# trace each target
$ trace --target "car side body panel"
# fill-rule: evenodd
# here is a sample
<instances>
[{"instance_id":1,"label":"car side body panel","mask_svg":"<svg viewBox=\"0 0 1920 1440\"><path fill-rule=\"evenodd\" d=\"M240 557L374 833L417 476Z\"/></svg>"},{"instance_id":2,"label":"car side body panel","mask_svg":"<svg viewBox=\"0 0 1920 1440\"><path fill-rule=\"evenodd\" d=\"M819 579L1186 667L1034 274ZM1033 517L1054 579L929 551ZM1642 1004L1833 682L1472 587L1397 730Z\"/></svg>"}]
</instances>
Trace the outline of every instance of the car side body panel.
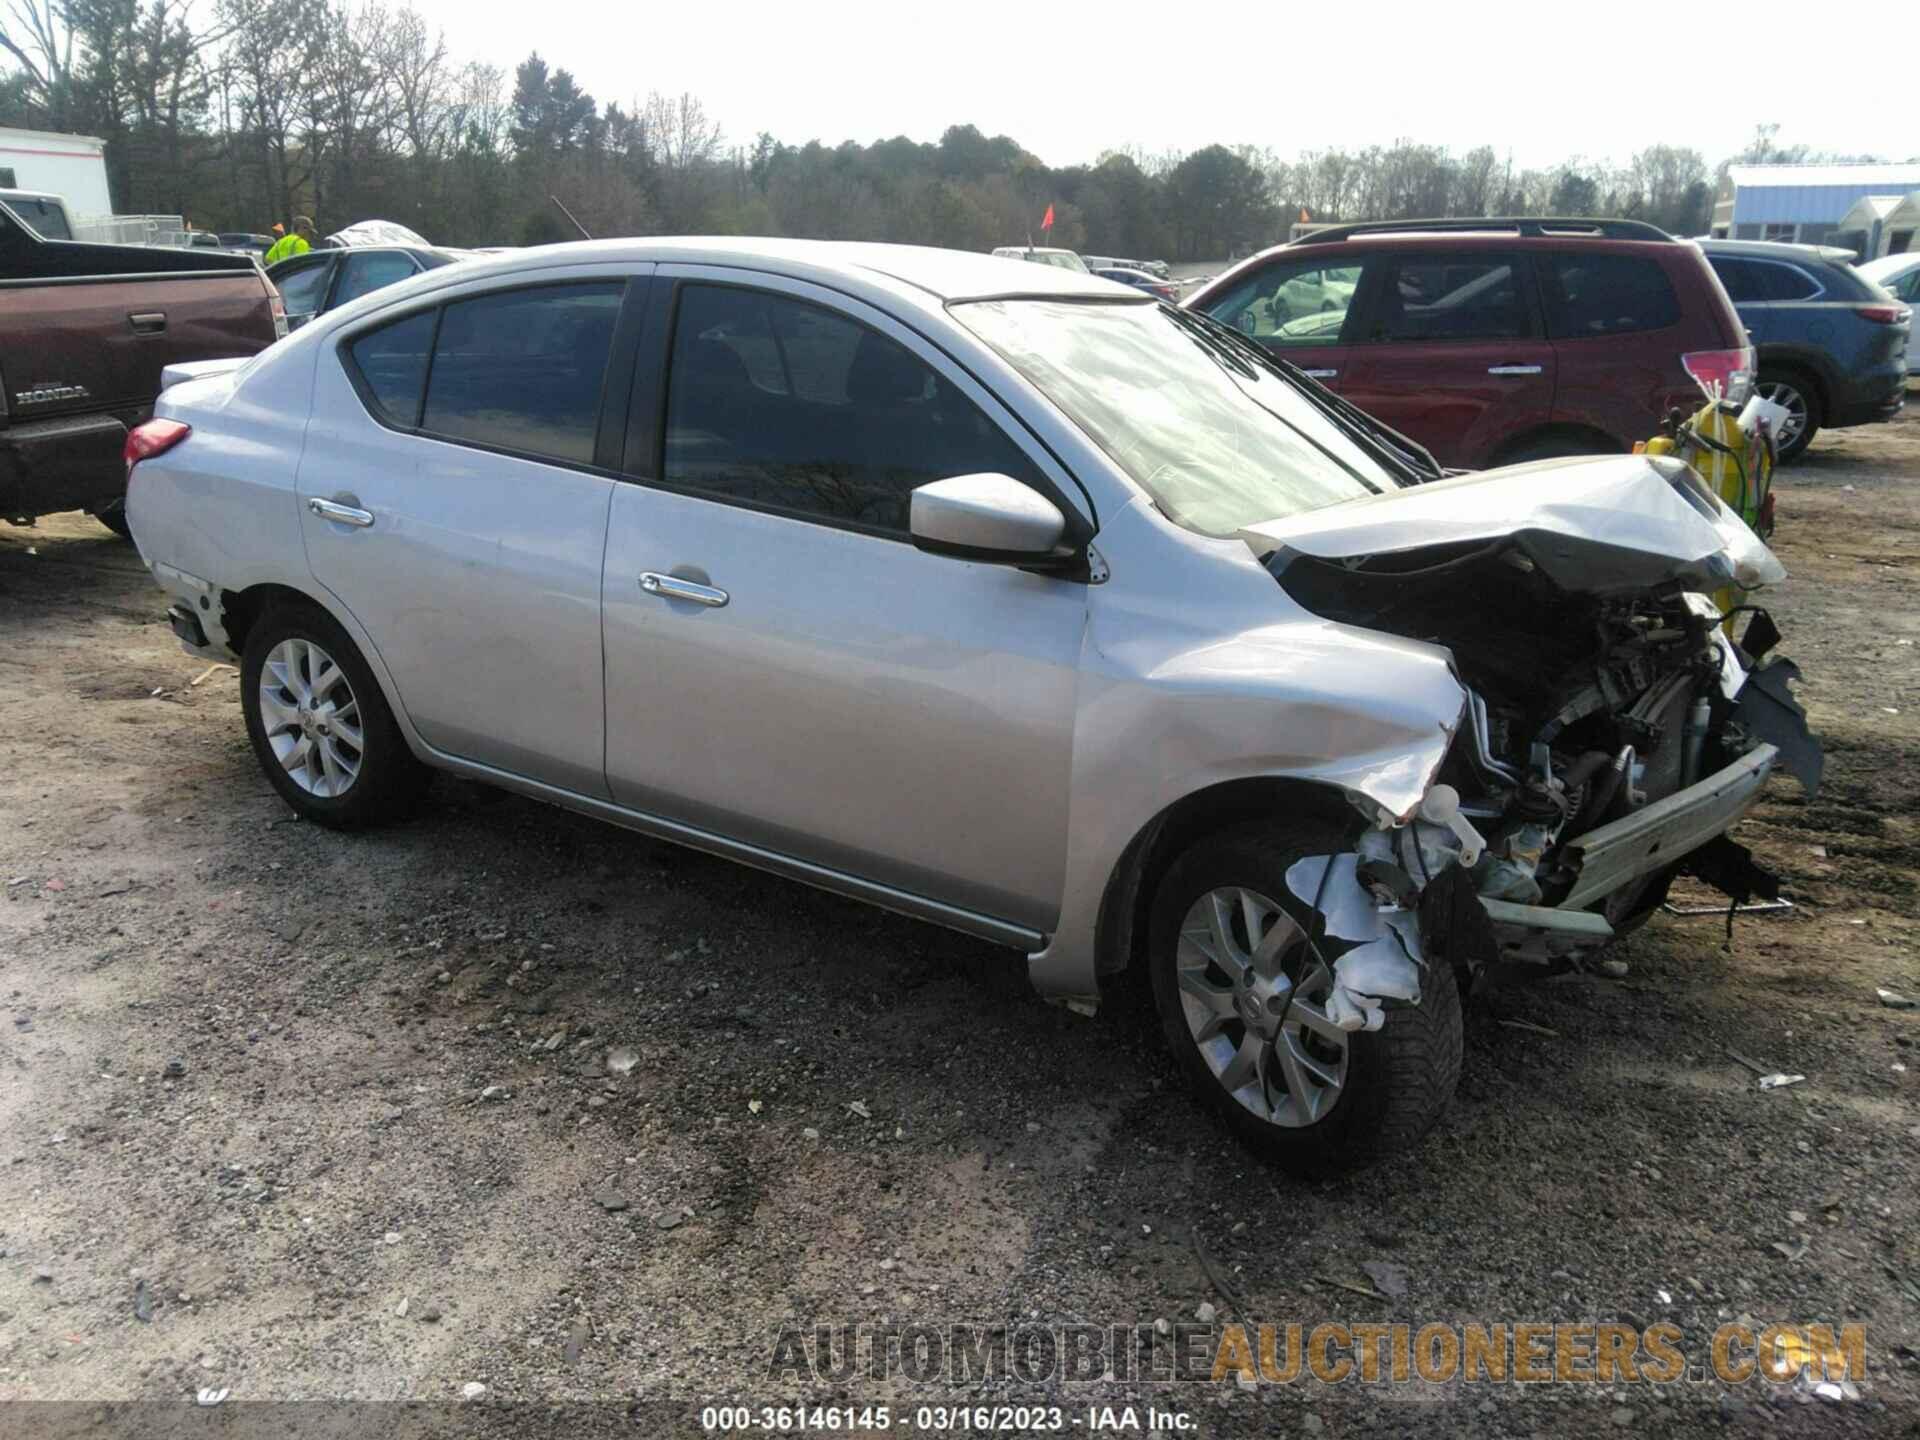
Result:
<instances>
[{"instance_id":1,"label":"car side body panel","mask_svg":"<svg viewBox=\"0 0 1920 1440\"><path fill-rule=\"evenodd\" d=\"M1172 804L1233 780L1288 779L1320 785L1397 817L1411 813L1438 770L1460 722L1467 696L1444 649L1331 623L1305 612L1286 596L1244 542L1204 538L1168 523L1144 498L1109 520L1098 542L1113 579L1092 589L1074 743L1073 809L1059 924L1048 945L1029 957L1029 977L1042 994L1092 1004L1098 997L1097 919L1108 886L1133 840Z\"/></svg>"}]
</instances>

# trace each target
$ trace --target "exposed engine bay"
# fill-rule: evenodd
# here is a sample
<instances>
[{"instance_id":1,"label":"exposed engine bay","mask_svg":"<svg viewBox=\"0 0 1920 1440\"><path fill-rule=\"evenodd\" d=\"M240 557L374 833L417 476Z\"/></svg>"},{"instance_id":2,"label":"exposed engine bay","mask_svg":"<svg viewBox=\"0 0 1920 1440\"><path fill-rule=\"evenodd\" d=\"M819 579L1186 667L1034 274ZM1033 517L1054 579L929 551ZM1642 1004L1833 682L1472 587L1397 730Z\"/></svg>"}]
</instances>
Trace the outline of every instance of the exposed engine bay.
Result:
<instances>
[{"instance_id":1,"label":"exposed engine bay","mask_svg":"<svg viewBox=\"0 0 1920 1440\"><path fill-rule=\"evenodd\" d=\"M1765 610L1742 604L1724 613L1707 588L1731 606L1732 582L1765 583L1783 573L1758 539L1683 474L1636 459L1656 506L1676 496L1733 544L1688 542L1703 554L1661 554L1594 535L1595 524L1488 525L1435 543L1410 540L1361 555L1283 543L1263 558L1290 597L1324 619L1446 647L1468 695L1464 714L1437 777L1414 815L1376 814L1357 844L1351 882L1376 906L1418 917L1418 927L1374 928L1335 965L1349 1028L1379 1028L1381 1000L1405 999L1409 969L1443 958L1472 978L1563 971L1658 908L1674 875L1690 872L1739 902L1778 895L1777 883L1726 835L1777 765L1811 791L1820 783L1821 755L1787 684L1798 672L1771 652L1780 635ZM1353 897L1328 897L1330 868L1317 868L1295 893L1328 917L1329 934Z\"/></svg>"}]
</instances>

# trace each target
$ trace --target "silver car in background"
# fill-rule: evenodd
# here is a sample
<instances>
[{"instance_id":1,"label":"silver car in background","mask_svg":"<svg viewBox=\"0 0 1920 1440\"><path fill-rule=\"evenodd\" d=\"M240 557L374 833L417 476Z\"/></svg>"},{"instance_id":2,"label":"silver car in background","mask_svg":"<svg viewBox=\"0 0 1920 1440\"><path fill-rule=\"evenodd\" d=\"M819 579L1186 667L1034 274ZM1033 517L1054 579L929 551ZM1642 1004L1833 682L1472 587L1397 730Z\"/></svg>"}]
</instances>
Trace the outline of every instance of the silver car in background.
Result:
<instances>
[{"instance_id":1,"label":"silver car in background","mask_svg":"<svg viewBox=\"0 0 1920 1440\"><path fill-rule=\"evenodd\" d=\"M1739 894L1767 880L1724 836L1778 762L1816 780L1819 758L1756 621L1736 647L1707 593L1777 579L1781 569L1751 532L1677 462L1619 455L1443 479L1425 454L1214 323L1070 270L908 247L713 240L564 245L428 272L329 313L252 361L183 367L129 447L131 529L192 654L241 660L244 719L264 772L296 812L343 830L395 817L444 769L1015 947L1039 992L1083 1009L1129 989L1151 995L1178 1062L1242 1136L1313 1171L1358 1164L1415 1140L1446 1107L1461 1063L1461 988L1500 972L1555 973L1646 916L1682 865Z\"/></svg>"}]
</instances>

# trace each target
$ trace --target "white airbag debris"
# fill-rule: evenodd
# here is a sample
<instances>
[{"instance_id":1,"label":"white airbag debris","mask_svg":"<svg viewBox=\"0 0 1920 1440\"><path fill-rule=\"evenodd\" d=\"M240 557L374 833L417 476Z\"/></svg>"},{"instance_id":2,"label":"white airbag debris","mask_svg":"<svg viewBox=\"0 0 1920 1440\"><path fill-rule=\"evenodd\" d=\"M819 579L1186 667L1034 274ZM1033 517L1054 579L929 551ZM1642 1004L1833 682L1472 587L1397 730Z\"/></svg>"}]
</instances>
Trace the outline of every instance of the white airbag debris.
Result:
<instances>
[{"instance_id":1,"label":"white airbag debris","mask_svg":"<svg viewBox=\"0 0 1920 1440\"><path fill-rule=\"evenodd\" d=\"M1424 965L1415 915L1399 906L1381 907L1357 877L1358 855L1304 857L1289 867L1285 879L1291 893L1309 907L1317 905L1326 920L1326 937L1346 945L1332 964L1334 984L1326 1006L1329 1017L1345 1031L1378 1031L1384 1024L1383 1000L1420 1001L1420 972Z\"/></svg>"}]
</instances>

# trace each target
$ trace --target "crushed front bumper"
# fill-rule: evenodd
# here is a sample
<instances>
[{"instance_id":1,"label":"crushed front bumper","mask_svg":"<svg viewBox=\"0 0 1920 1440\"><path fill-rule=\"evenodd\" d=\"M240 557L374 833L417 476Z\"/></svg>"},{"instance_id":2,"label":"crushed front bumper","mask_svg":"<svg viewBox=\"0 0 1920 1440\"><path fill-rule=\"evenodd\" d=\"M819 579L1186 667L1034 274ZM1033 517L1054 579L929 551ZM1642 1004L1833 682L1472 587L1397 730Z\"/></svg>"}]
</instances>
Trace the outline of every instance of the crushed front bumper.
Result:
<instances>
[{"instance_id":1,"label":"crushed front bumper","mask_svg":"<svg viewBox=\"0 0 1920 1440\"><path fill-rule=\"evenodd\" d=\"M1565 847L1566 859L1579 870L1573 887L1557 908L1581 910L1638 879L1672 865L1731 828L1750 809L1781 754L1775 745L1761 744L1740 759L1691 786L1579 837Z\"/></svg>"}]
</instances>

